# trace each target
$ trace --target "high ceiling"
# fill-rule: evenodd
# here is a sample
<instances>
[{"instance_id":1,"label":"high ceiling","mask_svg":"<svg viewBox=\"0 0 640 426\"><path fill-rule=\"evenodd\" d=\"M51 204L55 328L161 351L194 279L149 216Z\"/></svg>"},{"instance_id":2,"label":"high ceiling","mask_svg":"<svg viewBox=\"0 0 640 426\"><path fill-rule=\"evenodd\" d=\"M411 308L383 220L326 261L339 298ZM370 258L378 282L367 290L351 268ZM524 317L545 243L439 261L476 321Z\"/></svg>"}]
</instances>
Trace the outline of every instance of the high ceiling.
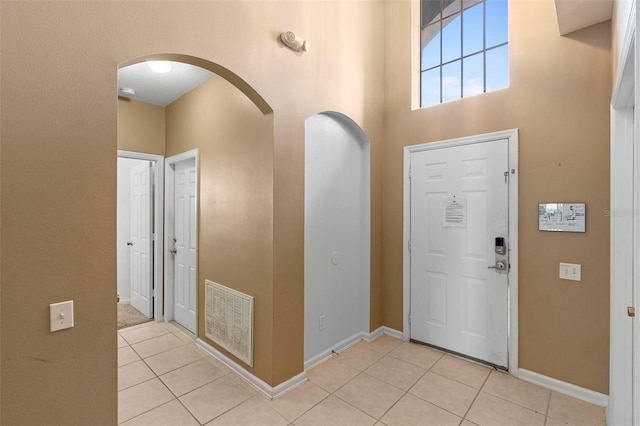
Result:
<instances>
[{"instance_id":1,"label":"high ceiling","mask_svg":"<svg viewBox=\"0 0 640 426\"><path fill-rule=\"evenodd\" d=\"M168 73L159 73L152 70L145 61L122 68L118 72L118 95L144 102L164 107L198 86L210 78L214 74L209 71L199 67L179 62L171 62L172 68ZM560 34L564 35L610 19L612 15L613 0L555 0L556 12ZM127 94L127 88L134 93Z\"/></svg>"},{"instance_id":2,"label":"high ceiling","mask_svg":"<svg viewBox=\"0 0 640 426\"><path fill-rule=\"evenodd\" d=\"M555 0L556 11L558 23L561 35L565 35L592 25L609 20L612 16L613 0Z\"/></svg>"}]
</instances>

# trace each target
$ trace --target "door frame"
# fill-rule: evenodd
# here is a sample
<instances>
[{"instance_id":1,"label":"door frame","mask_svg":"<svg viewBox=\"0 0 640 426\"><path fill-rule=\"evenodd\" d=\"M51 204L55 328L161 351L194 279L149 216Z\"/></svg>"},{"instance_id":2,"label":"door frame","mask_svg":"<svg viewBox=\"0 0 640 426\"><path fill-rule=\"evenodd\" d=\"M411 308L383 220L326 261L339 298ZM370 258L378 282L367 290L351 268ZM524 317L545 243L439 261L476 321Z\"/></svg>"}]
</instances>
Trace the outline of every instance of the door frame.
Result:
<instances>
[{"instance_id":1,"label":"door frame","mask_svg":"<svg viewBox=\"0 0 640 426\"><path fill-rule=\"evenodd\" d=\"M640 112L638 108L640 90L636 75L636 63L640 54L636 39L636 5L633 1L620 51L620 61L611 97L610 180L610 348L609 400L607 410L607 419L610 424L621 424L640 425L640 405L637 401L640 394L640 329L637 318L628 318L626 308L631 305L640 308L638 277L640 262L637 258L640 245L640 185L634 185L640 178L640 147L636 133Z\"/></svg>"},{"instance_id":2,"label":"door frame","mask_svg":"<svg viewBox=\"0 0 640 426\"><path fill-rule=\"evenodd\" d=\"M165 292L164 303L164 309L166 321L174 320L174 273L173 260L169 251L169 247L173 247L172 242L168 240L174 231L172 219L174 215L175 206L174 197L175 170L173 166L177 163L187 160L195 159L196 179L196 216L195 220L196 232L196 277L199 270L198 224L200 204L199 189L200 185L199 170L199 149L193 149L165 159L165 179L164 183L165 189L164 230L164 245L167 249L164 252L164 258L166 266L164 273ZM198 281L196 281L196 331L195 335L198 336Z\"/></svg>"},{"instance_id":3,"label":"door frame","mask_svg":"<svg viewBox=\"0 0 640 426\"><path fill-rule=\"evenodd\" d=\"M154 198L153 205L154 210L153 219L153 231L154 235L153 254L153 273L154 277L153 282L153 295L154 299L153 306L154 310L153 317L154 321L163 321L163 300L164 266L163 248L164 236L164 228L163 224L164 216L164 157L160 155L142 153L122 150L117 150L117 158L124 158L149 161L155 164L153 184L154 185L153 194Z\"/></svg>"},{"instance_id":4,"label":"door frame","mask_svg":"<svg viewBox=\"0 0 640 426\"><path fill-rule=\"evenodd\" d=\"M410 175L411 155L418 152L488 142L500 139L507 139L508 143L509 181L509 260L511 266L508 275L509 286L508 295L508 370L511 375L518 376L518 129L508 130L409 146L404 146L403 199L403 332L405 341L410 339L410 330L409 315L411 303L411 269L409 245L411 228L411 198Z\"/></svg>"}]
</instances>

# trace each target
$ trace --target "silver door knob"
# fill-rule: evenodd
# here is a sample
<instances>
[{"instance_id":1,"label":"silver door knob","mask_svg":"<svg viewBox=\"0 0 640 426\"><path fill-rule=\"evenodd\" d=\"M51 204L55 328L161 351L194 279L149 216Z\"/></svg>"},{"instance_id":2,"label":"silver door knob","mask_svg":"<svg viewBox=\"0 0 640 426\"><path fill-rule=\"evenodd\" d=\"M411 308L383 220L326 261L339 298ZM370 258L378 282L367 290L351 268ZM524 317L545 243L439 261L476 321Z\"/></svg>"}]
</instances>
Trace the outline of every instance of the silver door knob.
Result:
<instances>
[{"instance_id":1,"label":"silver door knob","mask_svg":"<svg viewBox=\"0 0 640 426\"><path fill-rule=\"evenodd\" d=\"M490 266L487 268L491 269L495 269L498 271L505 271L507 270L507 266L506 262L502 261L496 261L495 265L494 266Z\"/></svg>"}]
</instances>

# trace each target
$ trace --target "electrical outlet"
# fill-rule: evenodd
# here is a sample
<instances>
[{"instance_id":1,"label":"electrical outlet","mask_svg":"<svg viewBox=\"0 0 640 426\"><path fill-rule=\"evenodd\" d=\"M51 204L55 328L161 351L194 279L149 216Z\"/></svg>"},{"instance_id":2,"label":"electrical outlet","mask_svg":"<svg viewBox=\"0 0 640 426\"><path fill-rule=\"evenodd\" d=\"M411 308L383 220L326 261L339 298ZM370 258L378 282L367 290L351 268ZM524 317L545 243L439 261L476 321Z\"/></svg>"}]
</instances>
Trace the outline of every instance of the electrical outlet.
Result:
<instances>
[{"instance_id":1,"label":"electrical outlet","mask_svg":"<svg viewBox=\"0 0 640 426\"><path fill-rule=\"evenodd\" d=\"M50 331L53 332L65 329L74 327L74 321L73 300L69 301L63 302L58 303L50 304Z\"/></svg>"},{"instance_id":2,"label":"electrical outlet","mask_svg":"<svg viewBox=\"0 0 640 426\"><path fill-rule=\"evenodd\" d=\"M319 317L319 331L321 331L325 330L325 315L323 315Z\"/></svg>"},{"instance_id":3,"label":"electrical outlet","mask_svg":"<svg viewBox=\"0 0 640 426\"><path fill-rule=\"evenodd\" d=\"M581 281L581 264L561 263L560 264L559 278L561 279L577 281Z\"/></svg>"}]
</instances>

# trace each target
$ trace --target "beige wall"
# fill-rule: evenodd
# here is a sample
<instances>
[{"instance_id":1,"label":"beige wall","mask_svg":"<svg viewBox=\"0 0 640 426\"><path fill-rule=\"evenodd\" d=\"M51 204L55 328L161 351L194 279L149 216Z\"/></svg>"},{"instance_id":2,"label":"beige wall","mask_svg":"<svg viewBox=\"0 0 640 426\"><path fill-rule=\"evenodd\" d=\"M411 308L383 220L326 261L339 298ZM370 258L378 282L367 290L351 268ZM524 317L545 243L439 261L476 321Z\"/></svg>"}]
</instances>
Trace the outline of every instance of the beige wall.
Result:
<instances>
[{"instance_id":1,"label":"beige wall","mask_svg":"<svg viewBox=\"0 0 640 426\"><path fill-rule=\"evenodd\" d=\"M362 127L371 141L372 252L371 329L382 325L402 329L402 146L515 127L520 128L520 367L606 393L608 356L608 219L603 215L608 203L608 112L611 60L609 23L601 24L566 37L558 36L552 0L511 2L511 87L505 90L418 111L410 111L411 44L410 2L297 1L129 2L3 2L1 19L2 63L0 78L1 133L0 288L1 424L113 424L117 423L115 303L116 287L115 242L117 119L117 65L151 54L171 52L192 55L228 68L256 90L273 110L272 228L273 244L271 265L260 264L261 271L271 269L271 325L259 333L272 353L261 356L255 372L273 386L301 372L303 343L303 139L305 118L322 111L338 111L350 117ZM547 234L536 231L537 202L564 199L587 202L589 215L586 234ZM48 304L71 299L75 301L76 327L49 334ZM277 34L290 29L311 42L311 52L296 54L276 42ZM583 281L578 284L557 280L559 261L583 263ZM202 176L203 182L215 183L216 176ZM230 281L226 273L210 278ZM252 227L263 223L251 216ZM221 179L239 178L225 172ZM233 199L235 210L243 200Z\"/></svg>"},{"instance_id":2,"label":"beige wall","mask_svg":"<svg viewBox=\"0 0 640 426\"><path fill-rule=\"evenodd\" d=\"M508 89L415 111L410 110L411 85L410 6L409 2L388 2L386 12L386 129L384 158L383 257L384 287L383 323L393 328L402 329L402 214L403 146L514 128L519 128L519 367L603 393L608 393L609 313L609 222L605 214L609 200L609 102L611 90L610 24L605 22L562 38L558 32L553 1L510 1L510 85ZM537 231L537 203L545 201L581 201L587 204L587 232L583 234L547 233ZM582 263L582 281L578 283L558 279L559 262Z\"/></svg>"},{"instance_id":3,"label":"beige wall","mask_svg":"<svg viewBox=\"0 0 640 426\"><path fill-rule=\"evenodd\" d=\"M195 148L199 149L199 195L198 264L198 336L216 347L205 335L204 280L208 279L250 295L254 297L254 367L244 366L250 371L267 382L271 382L271 373L273 334L273 254L273 118L271 114L264 115L245 95L221 77L215 75L201 86L166 107L167 156L175 155Z\"/></svg>"},{"instance_id":4,"label":"beige wall","mask_svg":"<svg viewBox=\"0 0 640 426\"><path fill-rule=\"evenodd\" d=\"M192 55L230 69L256 90L273 110L273 239L272 286L271 338L271 361L266 357L263 376L269 384L277 384L301 372L303 343L303 151L304 119L326 110L345 113L363 128L372 143L372 301L372 329L381 325L380 309L381 267L382 139L384 83L383 74L384 7L382 2L282 2L278 1L154 2L3 2L0 30L2 43L1 100L1 239L1 388L2 424L113 424L117 423L115 214L116 210L117 66L147 55L166 52ZM70 299L75 300L75 328L49 334L48 304ZM277 43L278 33L292 30L311 42L311 51L300 56Z\"/></svg>"},{"instance_id":5,"label":"beige wall","mask_svg":"<svg viewBox=\"0 0 640 426\"><path fill-rule=\"evenodd\" d=\"M124 98L118 98L117 109L117 147L120 150L160 155L165 155L165 108L150 104Z\"/></svg>"}]
</instances>

